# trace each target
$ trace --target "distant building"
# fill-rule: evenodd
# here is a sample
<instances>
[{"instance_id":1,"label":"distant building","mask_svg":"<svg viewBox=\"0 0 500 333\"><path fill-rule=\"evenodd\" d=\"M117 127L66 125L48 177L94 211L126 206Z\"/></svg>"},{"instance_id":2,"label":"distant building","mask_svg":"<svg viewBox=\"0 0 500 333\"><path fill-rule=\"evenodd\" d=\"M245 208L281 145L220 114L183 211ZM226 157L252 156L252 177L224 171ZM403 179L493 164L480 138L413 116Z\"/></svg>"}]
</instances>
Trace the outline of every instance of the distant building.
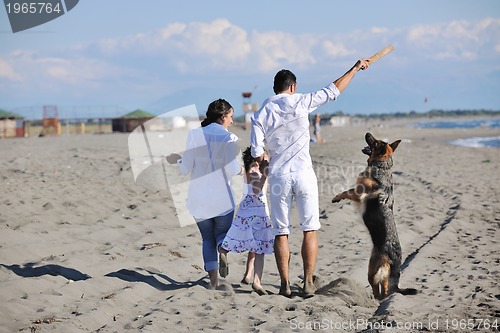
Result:
<instances>
[{"instance_id":1,"label":"distant building","mask_svg":"<svg viewBox=\"0 0 500 333\"><path fill-rule=\"evenodd\" d=\"M187 126L187 122L184 117L178 116L176 116L172 118L172 127L175 129L180 128L184 128Z\"/></svg>"},{"instance_id":2,"label":"distant building","mask_svg":"<svg viewBox=\"0 0 500 333\"><path fill-rule=\"evenodd\" d=\"M330 118L330 125L334 127L342 127L346 126L350 124L351 118L347 116L334 116Z\"/></svg>"},{"instance_id":3,"label":"distant building","mask_svg":"<svg viewBox=\"0 0 500 333\"><path fill-rule=\"evenodd\" d=\"M9 112L0 109L0 138L15 137L25 137L25 122L23 117L14 113Z\"/></svg>"},{"instance_id":4,"label":"distant building","mask_svg":"<svg viewBox=\"0 0 500 333\"><path fill-rule=\"evenodd\" d=\"M251 119L252 117L259 108L259 104L253 103L252 104L250 99L253 93L249 92L244 92L242 93L243 101L243 107L242 107L244 114L244 127L245 129L250 128L251 124Z\"/></svg>"},{"instance_id":5,"label":"distant building","mask_svg":"<svg viewBox=\"0 0 500 333\"><path fill-rule=\"evenodd\" d=\"M135 128L156 117L156 115L148 113L148 112L138 109L117 118L112 119L112 132L124 132L128 133L132 132Z\"/></svg>"}]
</instances>

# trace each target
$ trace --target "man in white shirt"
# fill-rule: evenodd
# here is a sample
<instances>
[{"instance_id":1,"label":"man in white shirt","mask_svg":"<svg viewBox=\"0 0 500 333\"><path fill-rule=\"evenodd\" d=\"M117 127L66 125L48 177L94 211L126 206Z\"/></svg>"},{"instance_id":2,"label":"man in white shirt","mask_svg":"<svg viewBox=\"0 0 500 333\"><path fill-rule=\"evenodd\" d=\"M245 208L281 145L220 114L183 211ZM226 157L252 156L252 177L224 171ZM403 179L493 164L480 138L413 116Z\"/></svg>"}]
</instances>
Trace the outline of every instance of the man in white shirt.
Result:
<instances>
[{"instance_id":1,"label":"man in white shirt","mask_svg":"<svg viewBox=\"0 0 500 333\"><path fill-rule=\"evenodd\" d=\"M320 227L317 178L313 169L309 149L310 136L309 131L309 114L325 103L335 100L348 85L357 72L369 68L369 59L357 60L355 65L342 76L323 89L307 94L296 93L297 84L295 75L290 70L281 70L275 75L273 91L277 94L265 100L261 107L252 118L251 144L252 156L256 158L263 156L266 145L270 155L269 178L271 217L276 235L274 245L275 256L281 280L280 294L290 298L291 294L289 278L289 267L290 253L288 241L288 236L290 232L290 214L293 200L295 199L300 218L300 227L303 232L302 253L304 273L304 285L303 292L305 297L313 296L316 289L313 282L313 275L316 263L318 251L317 231Z\"/></svg>"}]
</instances>

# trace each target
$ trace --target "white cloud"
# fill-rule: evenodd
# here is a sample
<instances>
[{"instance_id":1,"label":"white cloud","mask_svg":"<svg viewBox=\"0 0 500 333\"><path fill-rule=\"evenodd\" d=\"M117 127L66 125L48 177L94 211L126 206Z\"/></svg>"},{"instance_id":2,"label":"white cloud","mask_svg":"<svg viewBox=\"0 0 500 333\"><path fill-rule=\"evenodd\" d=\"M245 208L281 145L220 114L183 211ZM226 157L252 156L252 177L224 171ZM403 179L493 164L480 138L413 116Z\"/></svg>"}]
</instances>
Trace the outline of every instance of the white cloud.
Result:
<instances>
[{"instance_id":1,"label":"white cloud","mask_svg":"<svg viewBox=\"0 0 500 333\"><path fill-rule=\"evenodd\" d=\"M62 90L68 85L75 86L84 89L96 89L101 85L101 81L111 76L119 75L124 72L124 69L120 69L110 63L104 61L82 57L78 58L65 58L62 56L53 56L43 55L37 52L25 52L18 50L8 54L10 64L0 58L0 78L7 78L13 80L19 81L23 79L22 87L28 90L34 90L41 91L53 89ZM14 72L12 68L16 68L18 72Z\"/></svg>"},{"instance_id":2,"label":"white cloud","mask_svg":"<svg viewBox=\"0 0 500 333\"><path fill-rule=\"evenodd\" d=\"M97 41L84 47L75 49L77 56L85 55L91 58L109 57L105 60L114 63L116 58L125 66L129 66L147 71L154 67L160 71L188 75L202 75L224 73L234 73L243 74L265 72L284 66L291 66L304 69L328 66L332 66L332 60L338 63L354 62L358 58L369 56L388 44L396 45L397 52L395 56L402 60L412 61L416 58L423 59L466 61L476 60L490 52L498 52L495 46L500 44L500 19L487 18L479 21L453 21L443 24L414 26L407 29L391 30L384 27L375 27L364 30L356 30L344 35L322 35L292 34L280 31L248 32L226 19L218 19L210 22L172 23L157 31L141 33L118 39L109 39Z\"/></svg>"},{"instance_id":3,"label":"white cloud","mask_svg":"<svg viewBox=\"0 0 500 333\"><path fill-rule=\"evenodd\" d=\"M326 73L340 73L359 58L369 56L388 44L393 44L396 49L384 66L394 66L419 75L435 66L457 69L453 65L467 63L467 67L460 67L463 74L474 72L474 62L486 69L497 67L500 50L500 19L488 18L478 21L452 21L444 24L414 26L406 29L391 30L383 27L375 27L346 34L326 34L322 35L294 34L281 31L248 31L226 19L219 19L211 22L173 23L155 31L143 32L121 38L99 40L86 44L70 45L63 49L52 51L32 51L28 49L14 51L0 60L0 82L6 95L5 88L21 79L23 83L16 86L17 91L52 90L62 92L67 85L75 86L85 94L121 89L148 95L153 91L164 91L164 87L184 88L195 81L197 86L213 84L211 80L222 80L226 77L237 77L241 81L247 77L262 74L268 76L277 69L284 68L307 70L317 78Z\"/></svg>"},{"instance_id":4,"label":"white cloud","mask_svg":"<svg viewBox=\"0 0 500 333\"><path fill-rule=\"evenodd\" d=\"M61 82L72 85L78 85L83 84L86 82L96 80L103 76L105 72L98 62L88 59L74 59L70 60L59 58L46 58L38 60L38 63L44 68L46 73L51 77Z\"/></svg>"},{"instance_id":5,"label":"white cloud","mask_svg":"<svg viewBox=\"0 0 500 333\"><path fill-rule=\"evenodd\" d=\"M15 72L11 65L5 60L0 58L0 78L5 78L14 81L20 81L22 80L21 75Z\"/></svg>"},{"instance_id":6,"label":"white cloud","mask_svg":"<svg viewBox=\"0 0 500 333\"><path fill-rule=\"evenodd\" d=\"M167 40L172 37L178 35L182 34L183 32L186 28L186 24L182 23L173 23L160 30L160 36L165 40Z\"/></svg>"},{"instance_id":7,"label":"white cloud","mask_svg":"<svg viewBox=\"0 0 500 333\"><path fill-rule=\"evenodd\" d=\"M406 37L409 49L414 50L429 58L442 61L448 60L467 61L475 60L482 56L488 57L489 52L496 52L495 47L500 41L500 19L486 18L479 21L452 21L444 24L432 25L421 25L409 28Z\"/></svg>"},{"instance_id":8,"label":"white cloud","mask_svg":"<svg viewBox=\"0 0 500 333\"><path fill-rule=\"evenodd\" d=\"M342 43L335 43L329 40L327 40L323 42L322 47L323 45L323 50L326 56L337 57L341 57L350 56L353 54L352 50L348 50L348 48Z\"/></svg>"},{"instance_id":9,"label":"white cloud","mask_svg":"<svg viewBox=\"0 0 500 333\"><path fill-rule=\"evenodd\" d=\"M206 23L197 22L188 24L180 23L172 23L157 31L138 34L119 39L110 39L102 40L88 46L87 50L94 50L95 46L104 54L112 57L119 56L127 57L127 53L134 56L150 57L174 67L181 72L191 72L195 73L200 71L236 69L247 57L251 48L246 31L224 19L219 19L212 22Z\"/></svg>"},{"instance_id":10,"label":"white cloud","mask_svg":"<svg viewBox=\"0 0 500 333\"><path fill-rule=\"evenodd\" d=\"M385 34L390 33L390 30L388 28L382 27L374 27L370 29L370 32L374 34Z\"/></svg>"},{"instance_id":11,"label":"white cloud","mask_svg":"<svg viewBox=\"0 0 500 333\"><path fill-rule=\"evenodd\" d=\"M246 57L251 48L248 40L246 31L224 19L220 19L209 23L195 23L187 25L182 31L180 35L173 35L179 37L178 41L170 43L172 36L166 40L166 46L176 46L182 55L187 56L188 60L199 59L201 63L212 66L216 69L231 68L240 64Z\"/></svg>"},{"instance_id":12,"label":"white cloud","mask_svg":"<svg viewBox=\"0 0 500 333\"><path fill-rule=\"evenodd\" d=\"M264 72L275 69L279 66L289 66L291 65L301 67L313 64L317 61L313 54L312 50L318 43L316 38L305 36L298 36L282 32L274 32L260 33L254 32L252 38L251 43L252 52L251 54L252 58L247 60L253 61L254 70Z\"/></svg>"}]
</instances>

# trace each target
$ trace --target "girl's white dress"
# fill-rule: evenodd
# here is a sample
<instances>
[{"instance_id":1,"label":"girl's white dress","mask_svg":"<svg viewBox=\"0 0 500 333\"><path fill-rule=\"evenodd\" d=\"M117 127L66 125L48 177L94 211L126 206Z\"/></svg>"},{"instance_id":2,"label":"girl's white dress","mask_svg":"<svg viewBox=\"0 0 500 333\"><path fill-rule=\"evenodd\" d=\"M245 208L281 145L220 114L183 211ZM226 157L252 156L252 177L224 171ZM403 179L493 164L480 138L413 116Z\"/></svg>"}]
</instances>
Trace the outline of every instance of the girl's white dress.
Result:
<instances>
[{"instance_id":1,"label":"girl's white dress","mask_svg":"<svg viewBox=\"0 0 500 333\"><path fill-rule=\"evenodd\" d=\"M231 226L222 244L223 248L229 251L239 253L248 251L260 254L269 254L273 253L274 236L270 219L265 189L258 194L254 194L250 184L244 184L244 194L242 200L236 213Z\"/></svg>"}]
</instances>

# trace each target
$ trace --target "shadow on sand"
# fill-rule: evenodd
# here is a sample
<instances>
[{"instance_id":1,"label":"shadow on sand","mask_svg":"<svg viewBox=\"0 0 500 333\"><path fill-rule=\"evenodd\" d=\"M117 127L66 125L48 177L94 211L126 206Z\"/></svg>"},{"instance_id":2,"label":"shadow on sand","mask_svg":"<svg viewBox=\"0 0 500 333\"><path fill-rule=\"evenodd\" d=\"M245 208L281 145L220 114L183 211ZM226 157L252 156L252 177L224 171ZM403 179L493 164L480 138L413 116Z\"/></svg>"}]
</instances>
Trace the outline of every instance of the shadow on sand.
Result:
<instances>
[{"instance_id":1,"label":"shadow on sand","mask_svg":"<svg viewBox=\"0 0 500 333\"><path fill-rule=\"evenodd\" d=\"M144 270L151 275L146 275L138 272L134 270L126 269L121 269L118 271L109 273L104 276L109 277L114 277L129 282L140 282L145 283L158 290L165 291L169 291L193 287L194 286L203 286L205 287L207 283L203 281L206 277L203 277L195 281L180 282L173 279L163 274L156 273ZM169 282L168 284L161 282L155 277L157 276Z\"/></svg>"},{"instance_id":2,"label":"shadow on sand","mask_svg":"<svg viewBox=\"0 0 500 333\"><path fill-rule=\"evenodd\" d=\"M22 266L16 264L12 265L8 265L0 264L0 266L4 267L8 269L17 275L23 277L39 277L45 275L57 276L61 276L69 280L78 281L86 280L92 277L88 275L83 273L75 269L67 268L59 265L49 264L37 267L33 267L37 264L35 263L28 263Z\"/></svg>"}]
</instances>

